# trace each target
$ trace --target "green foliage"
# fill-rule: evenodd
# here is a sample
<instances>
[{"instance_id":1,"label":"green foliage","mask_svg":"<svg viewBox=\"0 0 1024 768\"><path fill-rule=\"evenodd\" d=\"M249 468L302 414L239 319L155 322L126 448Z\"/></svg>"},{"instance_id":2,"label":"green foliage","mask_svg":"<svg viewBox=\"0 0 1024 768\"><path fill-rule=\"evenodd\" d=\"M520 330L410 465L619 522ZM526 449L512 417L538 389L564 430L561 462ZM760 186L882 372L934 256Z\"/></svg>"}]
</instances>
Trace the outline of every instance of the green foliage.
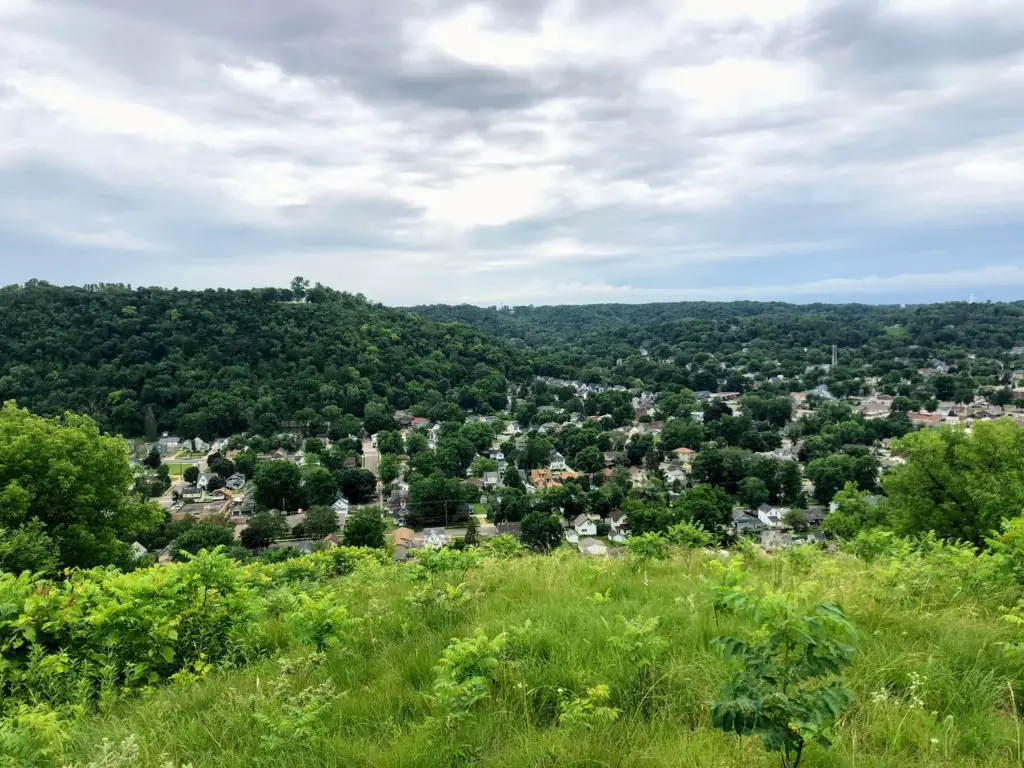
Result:
<instances>
[{"instance_id":1,"label":"green foliage","mask_svg":"<svg viewBox=\"0 0 1024 768\"><path fill-rule=\"evenodd\" d=\"M336 479L330 471L322 467L312 466L305 469L302 473L302 484L303 500L306 505L313 506L328 506L338 499L338 485Z\"/></svg>"},{"instance_id":2,"label":"green foliage","mask_svg":"<svg viewBox=\"0 0 1024 768\"><path fill-rule=\"evenodd\" d=\"M346 546L381 549L385 547L385 533L386 527L380 513L376 508L367 507L356 510L348 518L344 532L344 539Z\"/></svg>"},{"instance_id":3,"label":"green foliage","mask_svg":"<svg viewBox=\"0 0 1024 768\"><path fill-rule=\"evenodd\" d=\"M765 482L757 477L747 477L740 483L738 491L738 499L750 510L755 510L769 501L770 496L768 488Z\"/></svg>"},{"instance_id":4,"label":"green foliage","mask_svg":"<svg viewBox=\"0 0 1024 768\"><path fill-rule=\"evenodd\" d=\"M281 514L273 511L259 512L250 519L241 534L241 542L247 549L262 549L279 539L285 537L289 532L287 523Z\"/></svg>"},{"instance_id":5,"label":"green foliage","mask_svg":"<svg viewBox=\"0 0 1024 768\"><path fill-rule=\"evenodd\" d=\"M298 465L291 461L283 460L260 462L256 467L253 479L256 485L255 498L258 504L266 508L290 511L300 508L303 504L302 474Z\"/></svg>"},{"instance_id":6,"label":"green foliage","mask_svg":"<svg viewBox=\"0 0 1024 768\"><path fill-rule=\"evenodd\" d=\"M234 530L230 525L219 522L200 522L188 528L176 539L174 547L174 555L176 560L187 560L190 555L196 555L203 550L212 551L219 547L230 547L234 541Z\"/></svg>"},{"instance_id":7,"label":"green foliage","mask_svg":"<svg viewBox=\"0 0 1024 768\"><path fill-rule=\"evenodd\" d=\"M284 622L295 638L300 642L314 645L318 653L339 647L358 623L357 619L350 618L344 605L337 602L335 595L327 592L319 592L312 594L298 593L292 610L284 615Z\"/></svg>"},{"instance_id":8,"label":"green foliage","mask_svg":"<svg viewBox=\"0 0 1024 768\"><path fill-rule=\"evenodd\" d=\"M305 520L302 525L302 532L305 536L321 539L339 530L338 516L333 508L326 506L314 506L307 511Z\"/></svg>"},{"instance_id":9,"label":"green foliage","mask_svg":"<svg viewBox=\"0 0 1024 768\"><path fill-rule=\"evenodd\" d=\"M843 489L837 493L834 499L835 509L827 514L821 526L823 531L840 539L851 539L857 536L860 532L886 526L888 522L886 505L877 499L871 499L866 492L860 491L854 483L848 482Z\"/></svg>"},{"instance_id":10,"label":"green foliage","mask_svg":"<svg viewBox=\"0 0 1024 768\"><path fill-rule=\"evenodd\" d=\"M627 558L633 571L637 572L648 563L654 561L667 560L669 556L669 540L661 534L651 532L633 536L627 539Z\"/></svg>"},{"instance_id":11,"label":"green foliage","mask_svg":"<svg viewBox=\"0 0 1024 768\"><path fill-rule=\"evenodd\" d=\"M833 726L836 718L850 703L853 694L835 679L853 659L855 631L840 607L833 602L821 602L806 609L787 596L771 593L762 597L736 590L730 602L758 623L759 629L749 642L727 637L719 639L726 658L738 661L742 666L712 705L712 722L716 727L742 735L759 734L769 751L780 751L783 766L797 768L807 743L816 742L826 747L831 744Z\"/></svg>"},{"instance_id":12,"label":"green foliage","mask_svg":"<svg viewBox=\"0 0 1024 768\"><path fill-rule=\"evenodd\" d=\"M16 575L26 571L44 577L52 577L59 571L60 555L57 546L47 534L42 521L34 519L12 530L0 528L0 571L5 571Z\"/></svg>"},{"instance_id":13,"label":"green foliage","mask_svg":"<svg viewBox=\"0 0 1024 768\"><path fill-rule=\"evenodd\" d=\"M557 547L562 540L563 532L561 518L554 514L536 511L528 514L521 521L521 539L523 544L537 551L548 551Z\"/></svg>"},{"instance_id":14,"label":"green foliage","mask_svg":"<svg viewBox=\"0 0 1024 768\"><path fill-rule=\"evenodd\" d=\"M704 485L697 485L690 489L675 506L682 514L684 519L699 525L709 531L717 531L731 523L732 503L728 496L721 488Z\"/></svg>"},{"instance_id":15,"label":"green foliage","mask_svg":"<svg viewBox=\"0 0 1024 768\"><path fill-rule=\"evenodd\" d=\"M988 536L999 529L1003 520L1019 516L1024 508L1024 430L1009 418L997 421L976 423L970 435L962 428L937 428L910 434L900 440L896 449L906 458L906 463L891 469L884 477L883 484L889 498L893 526L899 533L914 534L932 530L941 538L983 544Z\"/></svg>"},{"instance_id":16,"label":"green foliage","mask_svg":"<svg viewBox=\"0 0 1024 768\"><path fill-rule=\"evenodd\" d=\"M283 685L279 685L275 697L280 703L270 711L256 711L253 716L262 728L261 741L264 747L272 753L283 751L296 744L308 740L327 725L330 711L339 695L332 681L327 681L317 685L309 686L292 695L284 695Z\"/></svg>"},{"instance_id":17,"label":"green foliage","mask_svg":"<svg viewBox=\"0 0 1024 768\"><path fill-rule=\"evenodd\" d=\"M378 464L378 471L381 482L385 485L392 483L401 475L402 469L401 461L396 455L390 454L384 454L380 456Z\"/></svg>"},{"instance_id":18,"label":"green foliage","mask_svg":"<svg viewBox=\"0 0 1024 768\"><path fill-rule=\"evenodd\" d=\"M471 637L455 640L442 652L440 660L434 669L433 704L446 726L452 728L472 716L473 709L488 696L490 687L497 675L501 658L505 651L507 638L504 632L489 639L485 632L478 628Z\"/></svg>"},{"instance_id":19,"label":"green foliage","mask_svg":"<svg viewBox=\"0 0 1024 768\"><path fill-rule=\"evenodd\" d=\"M97 425L87 417L69 414L60 419L42 419L8 401L0 409L0 528L17 529L29 521L38 520L59 550L60 565L84 567L113 563L126 565L132 561L126 542L159 524L162 514L154 505L138 503L128 493L134 479L123 440L101 434Z\"/></svg>"},{"instance_id":20,"label":"green foliage","mask_svg":"<svg viewBox=\"0 0 1024 768\"><path fill-rule=\"evenodd\" d=\"M198 465L193 464L186 467L182 474L183 481L193 484L195 484L198 480L200 473Z\"/></svg>"},{"instance_id":21,"label":"green foliage","mask_svg":"<svg viewBox=\"0 0 1024 768\"><path fill-rule=\"evenodd\" d=\"M592 730L597 727L612 725L621 715L621 710L606 705L611 695L608 685L600 684L587 689L585 696L577 696L563 689L559 689L559 703L558 722L560 727L581 730Z\"/></svg>"}]
</instances>

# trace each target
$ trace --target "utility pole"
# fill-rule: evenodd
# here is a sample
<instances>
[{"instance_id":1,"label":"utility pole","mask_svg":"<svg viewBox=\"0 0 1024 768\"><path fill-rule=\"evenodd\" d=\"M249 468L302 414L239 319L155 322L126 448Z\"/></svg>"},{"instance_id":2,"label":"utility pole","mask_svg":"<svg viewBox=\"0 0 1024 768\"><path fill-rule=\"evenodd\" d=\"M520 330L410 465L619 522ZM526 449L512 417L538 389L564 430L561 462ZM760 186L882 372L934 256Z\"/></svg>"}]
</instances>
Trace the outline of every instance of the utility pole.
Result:
<instances>
[{"instance_id":1,"label":"utility pole","mask_svg":"<svg viewBox=\"0 0 1024 768\"><path fill-rule=\"evenodd\" d=\"M832 367L835 368L838 364L838 349L837 345L833 344L832 347Z\"/></svg>"}]
</instances>

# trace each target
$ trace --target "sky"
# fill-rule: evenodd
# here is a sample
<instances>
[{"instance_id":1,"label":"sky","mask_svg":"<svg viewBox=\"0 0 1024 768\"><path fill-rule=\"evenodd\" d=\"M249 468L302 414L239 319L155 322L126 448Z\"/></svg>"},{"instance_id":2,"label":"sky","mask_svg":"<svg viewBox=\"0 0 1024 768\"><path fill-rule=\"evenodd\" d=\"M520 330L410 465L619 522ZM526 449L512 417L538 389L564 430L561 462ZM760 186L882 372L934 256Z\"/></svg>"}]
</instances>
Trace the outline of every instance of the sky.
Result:
<instances>
[{"instance_id":1,"label":"sky","mask_svg":"<svg viewBox=\"0 0 1024 768\"><path fill-rule=\"evenodd\" d=\"M431 303L530 304L755 299L881 303L1024 298L1024 13L1016 0L501 0L0 0L0 285L36 278L62 284L110 282L190 288L286 285L296 275L392 305Z\"/></svg>"}]
</instances>

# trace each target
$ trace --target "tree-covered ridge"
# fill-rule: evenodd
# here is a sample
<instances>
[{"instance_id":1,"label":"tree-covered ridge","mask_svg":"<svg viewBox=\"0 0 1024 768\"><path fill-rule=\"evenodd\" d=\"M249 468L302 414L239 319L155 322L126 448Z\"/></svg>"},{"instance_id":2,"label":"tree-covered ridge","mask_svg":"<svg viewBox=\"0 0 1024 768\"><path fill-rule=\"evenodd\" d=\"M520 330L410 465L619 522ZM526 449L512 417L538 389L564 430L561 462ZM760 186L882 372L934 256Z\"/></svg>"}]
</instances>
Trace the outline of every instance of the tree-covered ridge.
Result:
<instances>
[{"instance_id":1,"label":"tree-covered ridge","mask_svg":"<svg viewBox=\"0 0 1024 768\"><path fill-rule=\"evenodd\" d=\"M616 384L717 390L749 388L742 381L763 381L775 375L795 380L805 376L808 367L829 365L833 345L837 346L839 366L808 381L795 381L796 386L825 382L843 392L845 383L871 376L883 378L883 387L903 381L911 385L922 380L918 370L931 367L936 360L976 379L976 384L996 386L1009 383L1013 350L1024 338L1024 303L987 304L950 303L903 307L891 306L761 303L752 302L671 304L516 307L511 309L435 306L413 308L431 320L468 322L491 333L524 341L531 347L537 374Z\"/></svg>"},{"instance_id":2,"label":"tree-covered ridge","mask_svg":"<svg viewBox=\"0 0 1024 768\"><path fill-rule=\"evenodd\" d=\"M92 415L107 429L134 436L164 428L190 436L212 437L253 429L271 433L284 421L338 423L346 415L364 420L368 407L377 417L396 408L453 404L485 410L504 406L506 378L530 374L518 352L464 325L438 323L319 286L313 288L187 291L114 285L62 287L36 281L0 289L0 401L12 398L37 413L56 415L68 409Z\"/></svg>"}]
</instances>

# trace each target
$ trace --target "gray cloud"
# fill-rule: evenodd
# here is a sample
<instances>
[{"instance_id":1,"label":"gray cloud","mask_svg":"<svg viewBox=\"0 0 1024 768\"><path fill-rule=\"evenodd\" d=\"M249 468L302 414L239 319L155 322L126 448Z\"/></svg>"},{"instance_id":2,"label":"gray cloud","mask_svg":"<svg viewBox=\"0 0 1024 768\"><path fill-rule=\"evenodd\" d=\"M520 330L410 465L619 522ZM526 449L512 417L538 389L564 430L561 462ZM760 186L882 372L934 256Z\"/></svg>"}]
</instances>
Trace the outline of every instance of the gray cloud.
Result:
<instances>
[{"instance_id":1,"label":"gray cloud","mask_svg":"<svg viewBox=\"0 0 1024 768\"><path fill-rule=\"evenodd\" d=\"M454 0L134 1L0 0L0 273L8 279L115 280L191 285L284 282L295 272L393 302L456 300L640 300L653 295L787 295L824 297L920 289L937 297L962 286L917 275L961 275L970 264L978 287L1005 297L1017 290L1006 269L1024 264L1017 245L1024 230L1024 101L1024 25L1011 0L774 0L647 0L637 3L526 0L489 4Z\"/></svg>"}]
</instances>

